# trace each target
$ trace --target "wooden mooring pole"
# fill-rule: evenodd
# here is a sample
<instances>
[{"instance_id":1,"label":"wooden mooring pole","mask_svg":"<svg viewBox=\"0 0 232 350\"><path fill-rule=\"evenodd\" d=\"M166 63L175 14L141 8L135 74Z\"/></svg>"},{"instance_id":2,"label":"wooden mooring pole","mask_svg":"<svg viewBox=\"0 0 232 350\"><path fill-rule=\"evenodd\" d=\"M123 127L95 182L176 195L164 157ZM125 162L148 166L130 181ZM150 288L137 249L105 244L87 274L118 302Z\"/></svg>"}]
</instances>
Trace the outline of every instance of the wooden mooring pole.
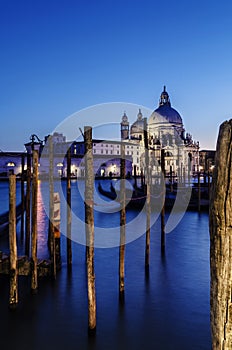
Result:
<instances>
[{"instance_id":1,"label":"wooden mooring pole","mask_svg":"<svg viewBox=\"0 0 232 350\"><path fill-rule=\"evenodd\" d=\"M87 274L88 296L88 323L89 331L94 332L96 328L96 300L95 283L94 260L94 212L93 208L94 174L93 170L92 137L92 128L89 126L85 126L84 129L85 155L85 211L86 233L86 256Z\"/></svg>"},{"instance_id":2,"label":"wooden mooring pole","mask_svg":"<svg viewBox=\"0 0 232 350\"><path fill-rule=\"evenodd\" d=\"M69 148L67 152L67 187L66 191L67 203L67 262L68 268L71 268L72 264L72 254L71 235L71 223L72 219L71 214L71 148Z\"/></svg>"},{"instance_id":3,"label":"wooden mooring pole","mask_svg":"<svg viewBox=\"0 0 232 350\"><path fill-rule=\"evenodd\" d=\"M31 275L32 273L31 282L31 289L32 293L36 293L38 288L38 281L37 260L37 212L38 190L38 151L34 150L33 153L33 161L32 194L32 227L31 248L31 264L32 268Z\"/></svg>"},{"instance_id":4,"label":"wooden mooring pole","mask_svg":"<svg viewBox=\"0 0 232 350\"><path fill-rule=\"evenodd\" d=\"M120 170L120 176L121 180L120 185L120 203L121 207L120 212L120 236L119 257L119 297L122 302L124 299L125 277L125 245L126 223L126 196L125 181L126 177L125 156L125 146L122 141L121 144L121 149Z\"/></svg>"},{"instance_id":5,"label":"wooden mooring pole","mask_svg":"<svg viewBox=\"0 0 232 350\"><path fill-rule=\"evenodd\" d=\"M164 251L165 247L165 203L166 191L165 174L165 162L164 149L161 149L161 173L162 171L161 178L161 183L163 190L164 201L163 206L161 210L161 250Z\"/></svg>"},{"instance_id":6,"label":"wooden mooring pole","mask_svg":"<svg viewBox=\"0 0 232 350\"><path fill-rule=\"evenodd\" d=\"M31 210L30 206L31 202L31 154L28 153L27 156L27 168L26 187L26 221L25 226L26 224L25 241L25 256L26 254L29 258L30 246L30 241L31 221L30 214Z\"/></svg>"},{"instance_id":7,"label":"wooden mooring pole","mask_svg":"<svg viewBox=\"0 0 232 350\"><path fill-rule=\"evenodd\" d=\"M133 168L134 178L134 187L136 190L137 186L137 167L135 164Z\"/></svg>"},{"instance_id":8,"label":"wooden mooring pole","mask_svg":"<svg viewBox=\"0 0 232 350\"><path fill-rule=\"evenodd\" d=\"M16 229L16 175L10 175L9 178L9 237L10 259L10 290L9 303L9 307L12 308L16 307L18 303L18 282L17 259L17 252Z\"/></svg>"},{"instance_id":9,"label":"wooden mooring pole","mask_svg":"<svg viewBox=\"0 0 232 350\"><path fill-rule=\"evenodd\" d=\"M210 213L210 217L209 221L210 227L210 256L211 278L210 305L211 307L211 323L212 345L212 350L231 350L232 342L232 217L231 213L232 207L232 119L223 123L220 127L217 144L215 163L211 188Z\"/></svg>"},{"instance_id":10,"label":"wooden mooring pole","mask_svg":"<svg viewBox=\"0 0 232 350\"><path fill-rule=\"evenodd\" d=\"M21 236L23 240L24 232L24 218L25 200L24 181L24 172L25 160L25 156L23 153L21 160L21 165L22 169L21 174Z\"/></svg>"},{"instance_id":11,"label":"wooden mooring pole","mask_svg":"<svg viewBox=\"0 0 232 350\"><path fill-rule=\"evenodd\" d=\"M150 202L151 198L150 188L151 184L150 177L149 158L148 141L147 122L147 118L144 118L144 138L145 154L145 158L146 178L146 236L145 257L145 267L149 268L150 252L150 222L151 210L151 206Z\"/></svg>"},{"instance_id":12,"label":"wooden mooring pole","mask_svg":"<svg viewBox=\"0 0 232 350\"><path fill-rule=\"evenodd\" d=\"M198 212L202 211L201 210L201 189L200 176L200 172L198 172Z\"/></svg>"},{"instance_id":13,"label":"wooden mooring pole","mask_svg":"<svg viewBox=\"0 0 232 350\"><path fill-rule=\"evenodd\" d=\"M56 279L56 260L55 247L54 226L54 221L53 223L54 217L54 156L53 137L49 135L48 143L49 141L49 229L48 240L50 253L50 257L52 264L52 274L54 279Z\"/></svg>"}]
</instances>

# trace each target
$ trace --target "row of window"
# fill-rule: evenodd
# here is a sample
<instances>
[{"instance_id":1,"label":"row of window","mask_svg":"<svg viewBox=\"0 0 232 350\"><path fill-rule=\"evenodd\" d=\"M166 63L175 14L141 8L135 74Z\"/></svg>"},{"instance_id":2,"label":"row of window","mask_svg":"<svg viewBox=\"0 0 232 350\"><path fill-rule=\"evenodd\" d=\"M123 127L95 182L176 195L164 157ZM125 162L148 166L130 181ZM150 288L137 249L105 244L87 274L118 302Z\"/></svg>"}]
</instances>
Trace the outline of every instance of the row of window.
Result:
<instances>
[{"instance_id":1,"label":"row of window","mask_svg":"<svg viewBox=\"0 0 232 350\"><path fill-rule=\"evenodd\" d=\"M108 145L108 144L101 143L101 147L106 146L104 147L109 147L110 146L112 149L113 145L114 144ZM134 148L133 144L132 146L127 145L127 148L129 148L133 149ZM93 146L96 146L98 144L94 143ZM119 145L117 145L117 148L119 148ZM139 149L139 146L137 146L137 149Z\"/></svg>"},{"instance_id":2,"label":"row of window","mask_svg":"<svg viewBox=\"0 0 232 350\"><path fill-rule=\"evenodd\" d=\"M109 152L107 149L104 153L104 150L101 150L101 154L105 153L106 154L111 154L116 153L112 151L114 150L112 150ZM97 151L95 148L93 151L96 155ZM118 156L120 152L118 150L117 152Z\"/></svg>"}]
</instances>

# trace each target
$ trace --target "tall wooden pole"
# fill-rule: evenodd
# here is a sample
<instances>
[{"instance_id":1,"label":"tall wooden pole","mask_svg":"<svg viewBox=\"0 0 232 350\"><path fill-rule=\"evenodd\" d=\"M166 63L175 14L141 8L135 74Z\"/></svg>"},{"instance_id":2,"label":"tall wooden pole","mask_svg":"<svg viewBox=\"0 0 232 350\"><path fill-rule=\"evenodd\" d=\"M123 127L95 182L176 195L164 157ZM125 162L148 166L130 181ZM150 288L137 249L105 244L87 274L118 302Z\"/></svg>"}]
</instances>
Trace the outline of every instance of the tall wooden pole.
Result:
<instances>
[{"instance_id":1,"label":"tall wooden pole","mask_svg":"<svg viewBox=\"0 0 232 350\"><path fill-rule=\"evenodd\" d=\"M202 211L201 210L201 189L200 176L200 172L198 172L198 212Z\"/></svg>"},{"instance_id":2,"label":"tall wooden pole","mask_svg":"<svg viewBox=\"0 0 232 350\"><path fill-rule=\"evenodd\" d=\"M211 186L210 179L210 173L208 170L208 199L210 196L210 190Z\"/></svg>"},{"instance_id":3,"label":"tall wooden pole","mask_svg":"<svg viewBox=\"0 0 232 350\"><path fill-rule=\"evenodd\" d=\"M17 260L17 253L16 230L16 176L14 175L10 175L9 178L9 237L10 259L10 289L9 306L10 308L14 308L18 303L18 283Z\"/></svg>"},{"instance_id":4,"label":"tall wooden pole","mask_svg":"<svg viewBox=\"0 0 232 350\"><path fill-rule=\"evenodd\" d=\"M121 144L121 149L120 170L120 176L121 180L120 185L120 203L121 207L120 214L120 237L119 258L119 296L122 301L124 297L124 293L125 283L124 281L125 277L125 242L126 220L126 199L125 180L126 176L125 159L125 146L122 141Z\"/></svg>"},{"instance_id":5,"label":"tall wooden pole","mask_svg":"<svg viewBox=\"0 0 232 350\"><path fill-rule=\"evenodd\" d=\"M24 172L25 160L25 156L23 153L22 157L21 166L22 166L21 181L21 236L23 240L24 230L24 217L25 203L24 182Z\"/></svg>"},{"instance_id":6,"label":"tall wooden pole","mask_svg":"<svg viewBox=\"0 0 232 350\"><path fill-rule=\"evenodd\" d=\"M149 266L150 254L150 222L151 210L150 197L151 199L150 188L151 184L150 177L149 158L148 141L147 122L147 118L144 118L144 137L145 157L146 177L147 177L146 186L146 237L145 258L145 266L147 267Z\"/></svg>"},{"instance_id":7,"label":"tall wooden pole","mask_svg":"<svg viewBox=\"0 0 232 350\"><path fill-rule=\"evenodd\" d=\"M72 255L71 236L71 219L72 221L71 212L71 148L69 148L67 152L67 190L66 188L67 194L66 192L67 200L67 262L69 269L72 265Z\"/></svg>"},{"instance_id":8,"label":"tall wooden pole","mask_svg":"<svg viewBox=\"0 0 232 350\"><path fill-rule=\"evenodd\" d=\"M93 202L94 180L93 164L92 143L92 128L87 125L84 129L85 153L85 211L86 233L86 255L87 273L88 295L88 326L90 331L95 331L96 327L96 303L95 284L94 261L94 219Z\"/></svg>"},{"instance_id":9,"label":"tall wooden pole","mask_svg":"<svg viewBox=\"0 0 232 350\"><path fill-rule=\"evenodd\" d=\"M134 165L134 187L136 190L137 186L137 167L138 166Z\"/></svg>"},{"instance_id":10,"label":"tall wooden pole","mask_svg":"<svg viewBox=\"0 0 232 350\"><path fill-rule=\"evenodd\" d=\"M53 219L54 221L54 152L53 141L53 137L50 135L48 139L49 145L49 237L48 237L50 253L50 257L52 264L52 274L54 279L56 279L56 260L55 247L54 226Z\"/></svg>"},{"instance_id":11,"label":"tall wooden pole","mask_svg":"<svg viewBox=\"0 0 232 350\"><path fill-rule=\"evenodd\" d=\"M29 258L30 246L30 234L31 226L30 217L30 213L31 191L31 154L28 153L27 156L27 172L26 191L26 228L25 247L25 256L26 254Z\"/></svg>"},{"instance_id":12,"label":"tall wooden pole","mask_svg":"<svg viewBox=\"0 0 232 350\"><path fill-rule=\"evenodd\" d=\"M162 181L161 179L164 195L164 201L163 206L161 212L161 249L164 250L165 248L165 203L166 191L165 174L165 162L164 149L161 149L161 171L163 176L161 177Z\"/></svg>"},{"instance_id":13,"label":"tall wooden pole","mask_svg":"<svg viewBox=\"0 0 232 350\"><path fill-rule=\"evenodd\" d=\"M223 123L220 127L217 144L215 163L211 188L210 213L209 223L210 225L210 256L211 278L211 288L210 295L211 317L212 350L231 350L232 340L232 217L231 213L232 205L232 119Z\"/></svg>"},{"instance_id":14,"label":"tall wooden pole","mask_svg":"<svg viewBox=\"0 0 232 350\"><path fill-rule=\"evenodd\" d=\"M33 162L32 193L32 227L31 248L31 256L32 274L31 285L31 289L33 293L36 293L38 288L38 283L37 262L37 211L38 189L38 151L34 150L33 153Z\"/></svg>"}]
</instances>

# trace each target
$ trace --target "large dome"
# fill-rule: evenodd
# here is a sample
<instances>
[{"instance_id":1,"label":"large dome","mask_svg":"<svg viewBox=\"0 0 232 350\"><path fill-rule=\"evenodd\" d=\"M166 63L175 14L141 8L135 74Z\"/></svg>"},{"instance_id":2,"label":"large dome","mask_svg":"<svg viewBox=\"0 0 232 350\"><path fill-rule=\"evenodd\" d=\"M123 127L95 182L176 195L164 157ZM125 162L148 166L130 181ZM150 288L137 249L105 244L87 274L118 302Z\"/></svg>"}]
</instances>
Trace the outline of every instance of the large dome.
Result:
<instances>
[{"instance_id":1,"label":"large dome","mask_svg":"<svg viewBox=\"0 0 232 350\"><path fill-rule=\"evenodd\" d=\"M169 96L166 90L165 85L164 88L160 98L159 106L151 115L148 122L149 124L160 123L167 123L183 125L182 119L180 115L175 109L171 107L171 102L170 104Z\"/></svg>"}]
</instances>

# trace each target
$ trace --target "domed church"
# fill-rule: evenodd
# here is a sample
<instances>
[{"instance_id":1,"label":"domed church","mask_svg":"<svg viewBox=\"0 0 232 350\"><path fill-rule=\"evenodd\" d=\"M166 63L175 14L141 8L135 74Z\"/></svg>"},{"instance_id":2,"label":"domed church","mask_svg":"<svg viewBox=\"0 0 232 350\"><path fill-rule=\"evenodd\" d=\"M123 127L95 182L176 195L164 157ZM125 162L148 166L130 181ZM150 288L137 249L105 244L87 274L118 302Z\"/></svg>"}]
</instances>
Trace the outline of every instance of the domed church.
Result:
<instances>
[{"instance_id":1,"label":"domed church","mask_svg":"<svg viewBox=\"0 0 232 350\"><path fill-rule=\"evenodd\" d=\"M160 150L163 149L165 158L165 168L166 174L181 179L192 175L199 170L199 142L193 141L192 136L188 133L185 134L185 131L182 118L178 112L171 105L170 98L165 86L164 87L160 97L158 108L154 110L149 118L147 127L148 131L149 146L150 162L153 174L157 173L160 169ZM143 140L144 136L144 118L140 109L137 116L137 120L133 123L129 130L129 123L126 114L124 114L121 125L121 131L126 121L128 133L121 133L122 139L140 144L140 161L137 165L137 171L140 172L144 167L144 158L143 156L144 144Z\"/></svg>"}]
</instances>

